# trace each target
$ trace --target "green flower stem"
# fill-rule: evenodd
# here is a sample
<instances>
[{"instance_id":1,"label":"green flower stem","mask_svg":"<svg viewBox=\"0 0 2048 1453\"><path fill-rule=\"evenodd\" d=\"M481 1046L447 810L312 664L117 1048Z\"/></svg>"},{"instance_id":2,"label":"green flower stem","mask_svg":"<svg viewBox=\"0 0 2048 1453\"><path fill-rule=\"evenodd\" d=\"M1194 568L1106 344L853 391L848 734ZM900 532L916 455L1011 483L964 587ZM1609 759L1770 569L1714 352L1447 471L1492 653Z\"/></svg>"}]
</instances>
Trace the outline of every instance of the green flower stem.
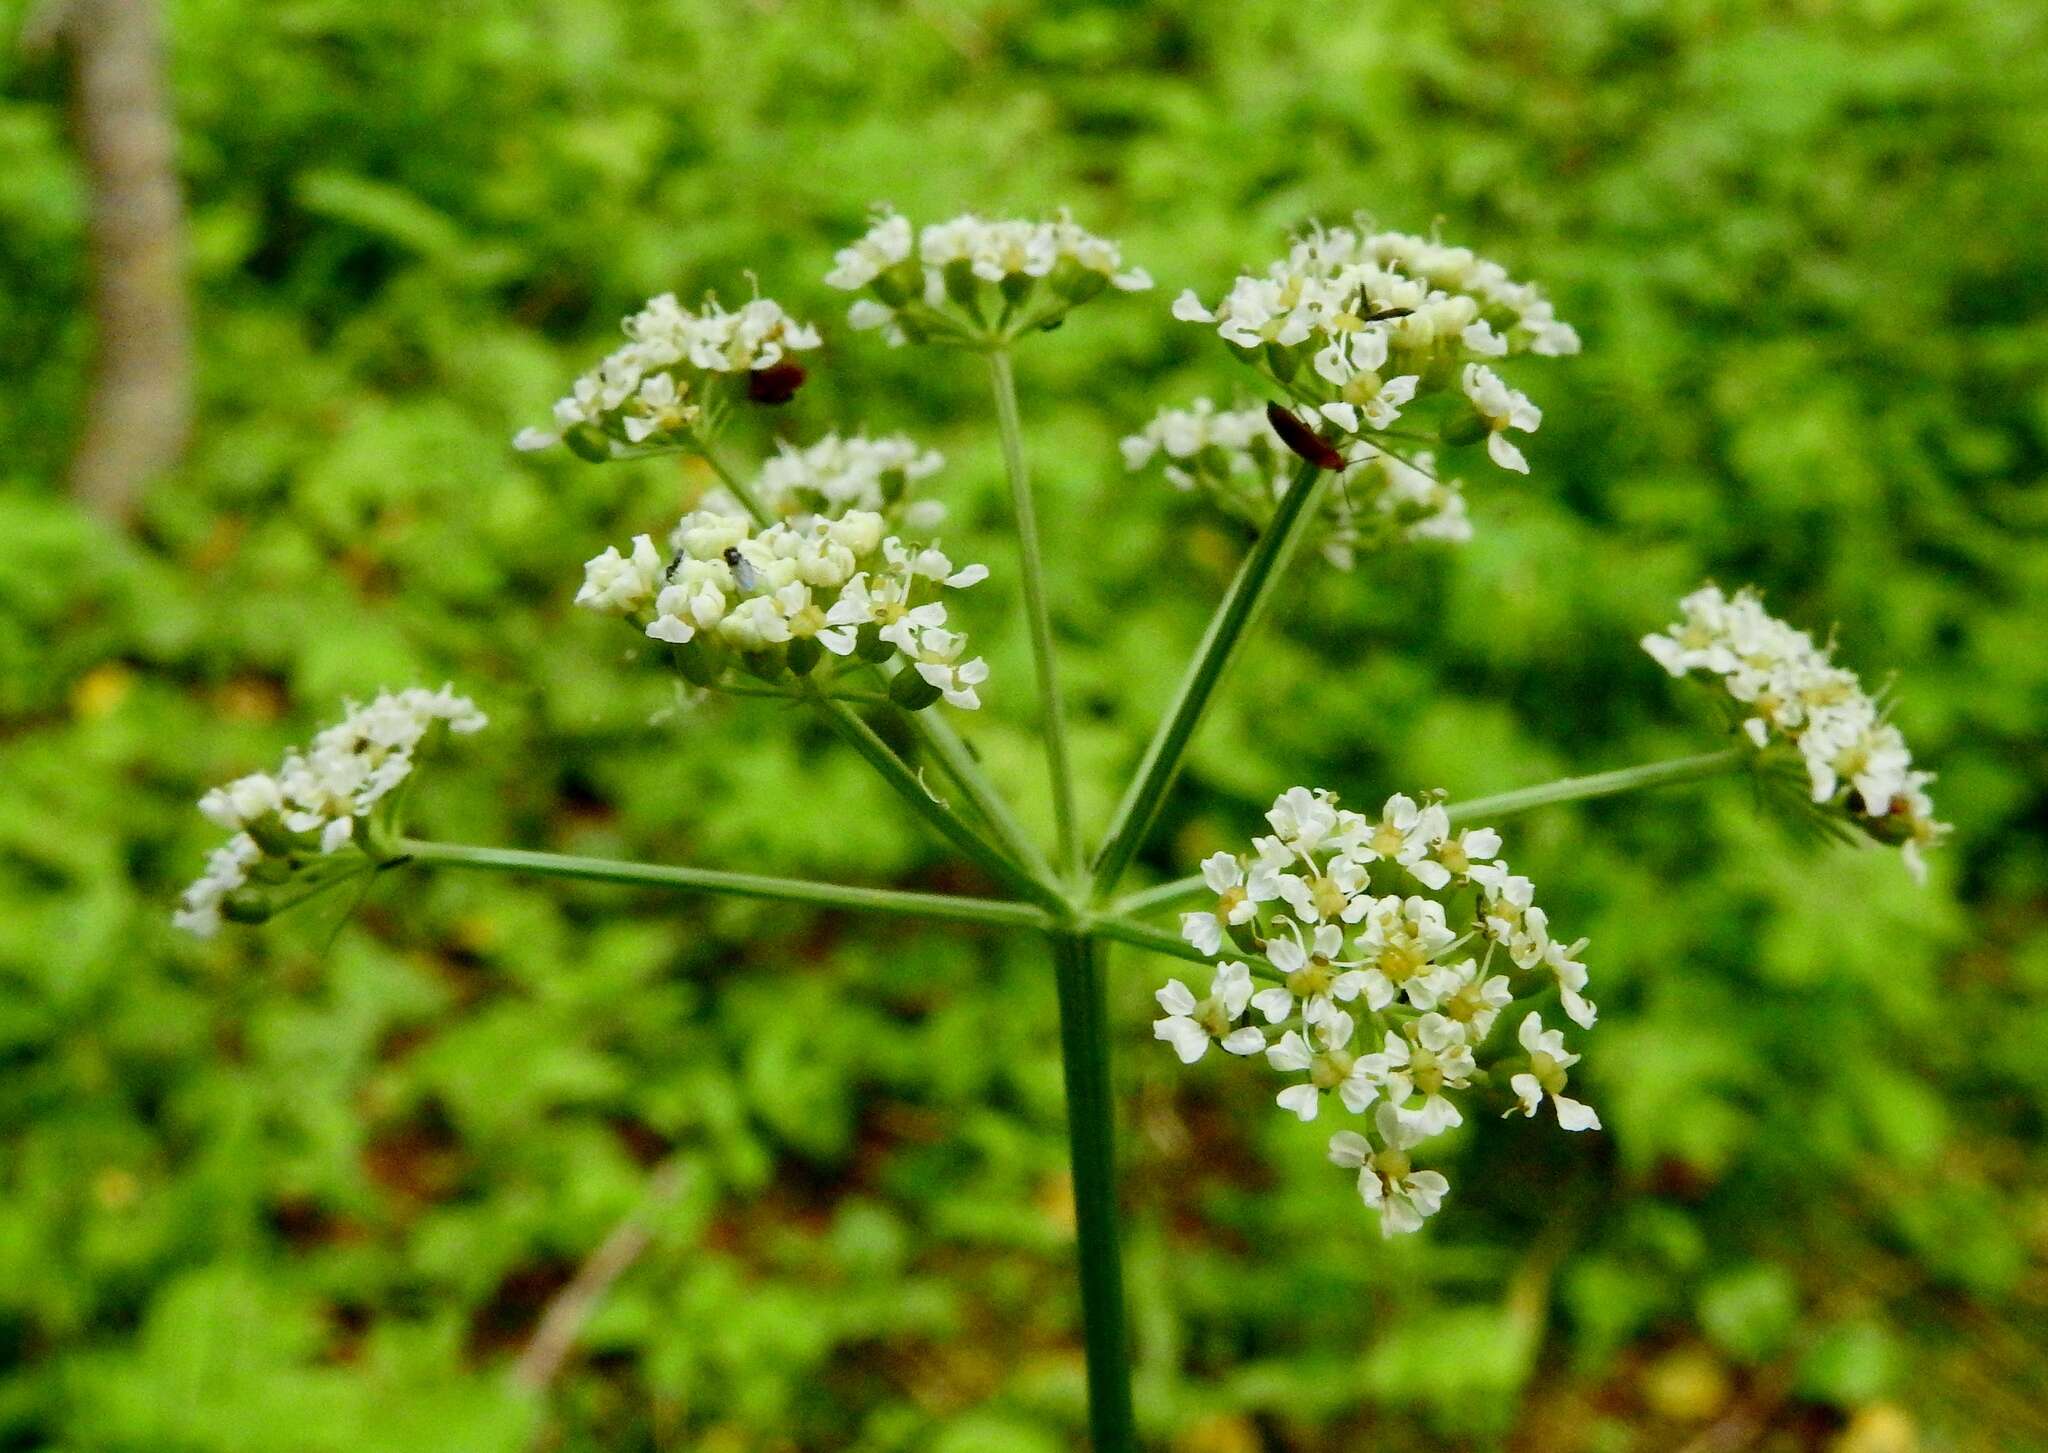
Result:
<instances>
[{"instance_id":1,"label":"green flower stem","mask_svg":"<svg viewBox=\"0 0 2048 1453\"><path fill-rule=\"evenodd\" d=\"M1128 1334L1118 1232L1114 1134L1115 1103L1111 1087L1110 1044L1103 979L1095 942L1079 934L1055 933L1051 938L1058 998L1088 1385L1088 1413L1093 1453L1136 1453Z\"/></svg>"},{"instance_id":2,"label":"green flower stem","mask_svg":"<svg viewBox=\"0 0 2048 1453\"><path fill-rule=\"evenodd\" d=\"M1033 905L1001 900L815 882L807 880L666 865L637 863L552 853L401 838L394 844L402 856L389 866L402 863L511 872L787 902L903 916L1004 926L1046 928L1049 915Z\"/></svg>"},{"instance_id":3,"label":"green flower stem","mask_svg":"<svg viewBox=\"0 0 2048 1453\"><path fill-rule=\"evenodd\" d=\"M1312 519L1327 475L1314 464L1304 463L1278 504L1274 516L1245 559L1214 616L1168 712L1149 744L1140 768L1118 808L1093 870L1093 895L1098 901L1112 891L1147 835L1184 759L1186 749L1215 691L1251 625L1259 617Z\"/></svg>"},{"instance_id":4,"label":"green flower stem","mask_svg":"<svg viewBox=\"0 0 2048 1453\"><path fill-rule=\"evenodd\" d=\"M787 687L735 681L727 681L702 689L718 694L748 698L773 699L802 703L810 699L806 693ZM895 706L888 697L880 693L827 689L821 689L815 694L826 699L854 705L872 707Z\"/></svg>"},{"instance_id":5,"label":"green flower stem","mask_svg":"<svg viewBox=\"0 0 2048 1453\"><path fill-rule=\"evenodd\" d=\"M1147 950L1160 955L1188 962L1214 966L1220 960L1207 955L1170 930L1137 922L1116 914L1095 913L1086 922L1087 931L1095 936ZM1242 957L1252 977L1278 983L1284 982L1285 976L1276 971L1256 953L1245 953L1230 947L1227 942L1223 958Z\"/></svg>"},{"instance_id":6,"label":"green flower stem","mask_svg":"<svg viewBox=\"0 0 2048 1453\"><path fill-rule=\"evenodd\" d=\"M1036 670L1041 733L1044 740L1056 828L1058 862L1063 873L1078 874L1081 864L1064 715L1043 576L1043 567L1034 500L1023 451L1022 433L1010 354L1004 347L994 347L985 353L1018 531L1024 595Z\"/></svg>"},{"instance_id":7,"label":"green flower stem","mask_svg":"<svg viewBox=\"0 0 2048 1453\"><path fill-rule=\"evenodd\" d=\"M1063 917L1068 906L1056 889L1038 879L936 798L925 784L859 716L845 704L813 693L811 697L821 714L840 736L877 770L887 783L949 844L1013 892Z\"/></svg>"},{"instance_id":8,"label":"green flower stem","mask_svg":"<svg viewBox=\"0 0 2048 1453\"><path fill-rule=\"evenodd\" d=\"M1121 916L1098 914L1088 920L1087 929L1096 936L1141 948L1166 956L1192 962L1206 963L1213 962L1196 947L1168 930L1132 921Z\"/></svg>"},{"instance_id":9,"label":"green flower stem","mask_svg":"<svg viewBox=\"0 0 2048 1453\"><path fill-rule=\"evenodd\" d=\"M1509 816L1556 803L1597 798L1642 789L1693 781L1731 773L1745 768L1755 752L1744 745L1677 759L1573 778L1486 797L1447 803L1448 815L1453 823Z\"/></svg>"},{"instance_id":10,"label":"green flower stem","mask_svg":"<svg viewBox=\"0 0 2048 1453\"><path fill-rule=\"evenodd\" d=\"M757 526L766 526L775 522L775 518L762 504L749 485L743 483L708 445L700 445L699 454L726 488L742 504Z\"/></svg>"},{"instance_id":11,"label":"green flower stem","mask_svg":"<svg viewBox=\"0 0 2048 1453\"><path fill-rule=\"evenodd\" d=\"M1161 883L1118 899L1111 907L1111 913L1127 919L1141 919L1153 911L1175 908L1208 894L1209 890L1204 879L1198 874Z\"/></svg>"},{"instance_id":12,"label":"green flower stem","mask_svg":"<svg viewBox=\"0 0 2048 1453\"><path fill-rule=\"evenodd\" d=\"M1052 870L1041 849L1016 818L1007 800L999 793L982 770L969 745L938 711L928 709L902 712L911 729L985 819L1003 847L1033 875L1049 883L1053 878Z\"/></svg>"},{"instance_id":13,"label":"green flower stem","mask_svg":"<svg viewBox=\"0 0 2048 1453\"><path fill-rule=\"evenodd\" d=\"M1712 752L1559 781L1491 796L1447 803L1447 814L1453 823L1477 820L1489 822L1544 806L1705 779L1746 769L1754 754L1748 747L1738 746ZM1117 901L1110 912L1117 917L1134 918L1201 898L1209 891L1200 874L1149 887Z\"/></svg>"}]
</instances>

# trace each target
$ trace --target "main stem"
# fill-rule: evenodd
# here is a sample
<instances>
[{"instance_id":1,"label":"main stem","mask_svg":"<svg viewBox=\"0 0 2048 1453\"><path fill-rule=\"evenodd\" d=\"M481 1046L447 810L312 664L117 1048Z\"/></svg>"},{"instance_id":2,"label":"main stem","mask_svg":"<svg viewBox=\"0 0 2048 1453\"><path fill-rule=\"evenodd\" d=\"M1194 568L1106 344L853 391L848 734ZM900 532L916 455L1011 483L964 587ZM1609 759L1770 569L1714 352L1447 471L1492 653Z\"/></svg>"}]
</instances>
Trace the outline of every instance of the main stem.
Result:
<instances>
[{"instance_id":1,"label":"main stem","mask_svg":"<svg viewBox=\"0 0 2048 1453\"><path fill-rule=\"evenodd\" d=\"M1057 860L1063 873L1077 874L1081 861L1063 708L1054 651L1034 500L1023 451L1022 434L1010 354L999 346L986 354L1006 469L1018 530L1023 586L1037 678L1038 699L1057 836Z\"/></svg>"},{"instance_id":2,"label":"main stem","mask_svg":"<svg viewBox=\"0 0 2048 1453\"><path fill-rule=\"evenodd\" d=\"M1084 935L1057 933L1051 936L1058 999L1089 1399L1089 1421L1093 1453L1132 1453L1136 1448L1127 1325L1119 1243L1109 1037L1104 986L1096 943Z\"/></svg>"}]
</instances>

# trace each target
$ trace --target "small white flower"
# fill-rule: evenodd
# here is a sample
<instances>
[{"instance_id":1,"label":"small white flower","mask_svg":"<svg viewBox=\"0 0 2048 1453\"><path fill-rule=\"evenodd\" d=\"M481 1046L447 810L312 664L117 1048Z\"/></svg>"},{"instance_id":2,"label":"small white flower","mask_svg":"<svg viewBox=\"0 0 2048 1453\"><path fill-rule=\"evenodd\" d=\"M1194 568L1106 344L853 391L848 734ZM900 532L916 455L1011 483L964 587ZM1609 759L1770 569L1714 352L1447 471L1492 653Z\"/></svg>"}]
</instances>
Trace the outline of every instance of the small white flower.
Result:
<instances>
[{"instance_id":1,"label":"small white flower","mask_svg":"<svg viewBox=\"0 0 2048 1453\"><path fill-rule=\"evenodd\" d=\"M1344 851L1357 864L1383 860L1398 863L1427 888L1440 889L1450 881L1450 872L1437 856L1438 847L1446 841L1449 832L1448 815L1439 803L1424 808L1406 794L1397 794L1387 799L1377 825L1360 820L1355 831L1346 835Z\"/></svg>"},{"instance_id":2,"label":"small white flower","mask_svg":"<svg viewBox=\"0 0 2048 1453\"><path fill-rule=\"evenodd\" d=\"M1275 1099L1279 1105L1305 1122L1316 1119L1323 1094L1347 1083L1357 1064L1348 1049L1354 1026L1351 1016L1335 1010L1310 1028L1308 1036L1291 1029L1265 1051L1270 1067L1284 1073L1307 1071L1309 1079L1281 1090Z\"/></svg>"},{"instance_id":3,"label":"small white flower","mask_svg":"<svg viewBox=\"0 0 2048 1453\"><path fill-rule=\"evenodd\" d=\"M1437 964L1427 973L1409 982L1406 994L1417 1008L1438 1011L1467 1027L1467 1040L1475 1043L1486 1039L1500 1011L1512 1001L1512 988L1506 975L1481 976L1478 962L1468 959L1455 964Z\"/></svg>"},{"instance_id":4,"label":"small white flower","mask_svg":"<svg viewBox=\"0 0 2048 1453\"><path fill-rule=\"evenodd\" d=\"M662 586L665 563L649 537L643 534L634 537L630 555L623 555L614 547L609 547L600 555L586 563L584 581L575 598L575 603L594 610L630 615L645 606Z\"/></svg>"},{"instance_id":5,"label":"small white flower","mask_svg":"<svg viewBox=\"0 0 2048 1453\"><path fill-rule=\"evenodd\" d=\"M1508 429L1534 433L1541 423L1541 411L1522 393L1509 387L1497 374L1482 364L1466 364L1461 376L1461 386L1476 412L1489 430L1487 446L1490 457L1500 467L1524 474L1528 473L1527 462L1519 449L1505 436Z\"/></svg>"},{"instance_id":6,"label":"small white flower","mask_svg":"<svg viewBox=\"0 0 2048 1453\"><path fill-rule=\"evenodd\" d=\"M1417 1232L1427 1218L1437 1212L1450 1186L1439 1172L1414 1170L1406 1152L1425 1136L1384 1101L1375 1112L1375 1126L1384 1148L1376 1151L1368 1138L1355 1132L1338 1132L1329 1143L1329 1159L1340 1167L1358 1169L1358 1190L1366 1205L1380 1212L1383 1236Z\"/></svg>"},{"instance_id":7,"label":"small white flower","mask_svg":"<svg viewBox=\"0 0 2048 1453\"><path fill-rule=\"evenodd\" d=\"M1265 1048L1264 1036L1255 1026L1238 1026L1251 996L1251 983L1247 967L1239 961L1219 965L1208 999L1197 1001L1181 980L1171 980L1154 996L1166 1015L1154 1024L1155 1038L1170 1043L1183 1063L1191 1064L1202 1058L1213 1040L1230 1053L1241 1056L1253 1054Z\"/></svg>"},{"instance_id":8,"label":"small white flower","mask_svg":"<svg viewBox=\"0 0 2048 1453\"><path fill-rule=\"evenodd\" d=\"M1518 1032L1518 1040L1530 1058L1530 1069L1512 1076L1510 1083L1525 1116L1535 1116L1546 1094L1551 1098L1561 1128L1572 1131L1600 1128L1600 1121L1594 1109L1563 1094L1567 1069L1581 1058L1565 1049L1560 1031L1543 1029L1539 1014L1532 1012L1525 1017Z\"/></svg>"},{"instance_id":9,"label":"small white flower","mask_svg":"<svg viewBox=\"0 0 2048 1453\"><path fill-rule=\"evenodd\" d=\"M1368 1007L1382 1009L1399 997L1411 982L1423 981L1436 957L1458 940L1447 925L1442 905L1424 897L1390 895L1374 901L1355 945L1364 968L1362 987Z\"/></svg>"},{"instance_id":10,"label":"small white flower","mask_svg":"<svg viewBox=\"0 0 2048 1453\"><path fill-rule=\"evenodd\" d=\"M900 215L884 210L876 218L866 235L835 254L835 267L823 280L830 286L848 290L861 289L881 274L910 257L913 243L911 223Z\"/></svg>"},{"instance_id":11,"label":"small white flower","mask_svg":"<svg viewBox=\"0 0 2048 1453\"><path fill-rule=\"evenodd\" d=\"M1203 861L1202 872L1206 884L1218 897L1214 910L1185 912L1181 918L1183 937L1204 953L1213 956L1220 953L1226 928L1248 922L1255 916L1260 896L1255 893L1256 879L1248 879L1242 861L1228 852L1218 852ZM1270 889L1262 897L1272 897Z\"/></svg>"}]
</instances>

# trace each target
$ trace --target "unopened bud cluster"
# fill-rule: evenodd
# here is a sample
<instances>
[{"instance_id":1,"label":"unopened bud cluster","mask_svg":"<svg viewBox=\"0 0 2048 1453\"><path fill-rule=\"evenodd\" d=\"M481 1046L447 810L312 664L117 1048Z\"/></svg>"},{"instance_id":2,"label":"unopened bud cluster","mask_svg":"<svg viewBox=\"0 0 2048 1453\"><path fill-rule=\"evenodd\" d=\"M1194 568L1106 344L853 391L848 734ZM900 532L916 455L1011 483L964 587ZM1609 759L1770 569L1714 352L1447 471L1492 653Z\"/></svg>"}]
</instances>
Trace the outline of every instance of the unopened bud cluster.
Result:
<instances>
[{"instance_id":1,"label":"unopened bud cluster","mask_svg":"<svg viewBox=\"0 0 2048 1453\"><path fill-rule=\"evenodd\" d=\"M1177 488L1201 493L1228 515L1262 530L1300 467L1300 460L1274 431L1265 408L1221 409L1202 397L1185 409L1163 409L1143 430L1120 441L1126 466L1135 471L1161 461L1165 478ZM1349 461L1324 492L1308 537L1337 568L1350 569L1357 555L1412 541L1465 542L1472 532L1459 482L1435 478L1433 455L1423 451L1412 463L1361 442L1352 447Z\"/></svg>"},{"instance_id":2,"label":"unopened bud cluster","mask_svg":"<svg viewBox=\"0 0 2048 1453\"><path fill-rule=\"evenodd\" d=\"M445 687L436 692L418 688L381 694L365 706L349 705L344 720L320 732L305 751L289 751L276 772L251 774L205 794L198 807L208 819L234 835L210 857L206 872L185 890L174 924L203 938L215 934L224 916L252 920L267 917L275 908L370 866L362 853L336 857L352 844L367 847L358 829L412 773L418 749L438 723L459 734L479 731L487 720L470 700Z\"/></svg>"},{"instance_id":3,"label":"unopened bud cluster","mask_svg":"<svg viewBox=\"0 0 2048 1453\"><path fill-rule=\"evenodd\" d=\"M1508 433L1536 431L1542 416L1538 407L1494 372L1492 363L1515 354L1566 355L1578 352L1579 338L1536 285L1513 279L1504 268L1465 249L1402 233L1340 227L1310 231L1262 274L1240 276L1222 301L1209 308L1191 290L1178 297L1172 311L1181 320L1211 324L1232 349L1281 387L1318 428L1333 426L1341 440L1382 435L1401 420L1403 437L1422 432L1449 446L1485 440L1490 458L1502 468L1527 473L1526 460Z\"/></svg>"},{"instance_id":4,"label":"unopened bud cluster","mask_svg":"<svg viewBox=\"0 0 2048 1453\"><path fill-rule=\"evenodd\" d=\"M900 434L874 438L859 434L843 437L834 432L806 447L778 441L776 453L762 464L749 489L755 501L771 516L799 522L813 518L836 519L851 511L870 511L914 529L930 529L944 519L944 507L936 501L914 499L911 487L943 467L943 456ZM730 514L747 514L743 503L721 486L705 494L699 506Z\"/></svg>"},{"instance_id":5,"label":"unopened bud cluster","mask_svg":"<svg viewBox=\"0 0 2048 1453\"><path fill-rule=\"evenodd\" d=\"M988 577L985 565L958 567L934 546L912 544L887 533L884 517L868 510L757 527L746 516L701 509L682 518L666 555L644 534L624 554L612 547L587 563L577 604L630 619L649 637L673 645L678 668L692 684L714 688L736 669L765 681L810 677L830 656L849 669L900 660L904 668L888 682L892 699L913 710L940 700L967 710L980 706L977 688L989 675L982 658L965 659L966 636L949 628L942 591L969 587Z\"/></svg>"},{"instance_id":6,"label":"unopened bud cluster","mask_svg":"<svg viewBox=\"0 0 2048 1453\"><path fill-rule=\"evenodd\" d=\"M1202 1058L1212 1041L1237 1056L1262 1056L1287 1082L1276 1103L1305 1122L1315 1120L1328 1099L1366 1124L1332 1136L1330 1159L1358 1173L1358 1189L1388 1235L1416 1230L1440 1205L1449 1185L1438 1172L1416 1169L1408 1154L1418 1143L1463 1123L1458 1101L1491 1094L1511 1114L1535 1115L1546 1099L1567 1131L1599 1127L1594 1110L1566 1094L1568 1069L1579 1059L1526 1001L1553 993L1572 1022L1590 1028L1597 1014L1586 994L1585 940L1567 944L1553 936L1528 878L1512 873L1500 857L1501 835L1488 827L1454 832L1441 800L1391 796L1376 817L1341 809L1331 794L1298 786L1276 800L1249 854L1216 853L1202 864L1214 906L1182 915L1183 936L1204 954L1222 960L1204 999L1175 979L1156 995L1165 1013L1154 1028L1186 1064Z\"/></svg>"},{"instance_id":7,"label":"unopened bud cluster","mask_svg":"<svg viewBox=\"0 0 2048 1453\"><path fill-rule=\"evenodd\" d=\"M673 294L661 294L622 322L628 341L581 377L553 409L553 429L524 429L513 442L524 451L565 444L583 458L595 461L666 449L695 448L714 435L733 406L746 401L771 405L786 402L803 381L804 371L791 355L820 346L817 330L790 317L776 301L758 297L730 312L709 295L695 310L682 306Z\"/></svg>"},{"instance_id":8,"label":"unopened bud cluster","mask_svg":"<svg viewBox=\"0 0 2048 1453\"><path fill-rule=\"evenodd\" d=\"M1153 285L1143 268L1124 269L1118 244L1083 230L1063 208L1051 220L987 219L967 214L914 231L909 219L886 209L877 213L867 234L837 253L826 283L862 295L849 308L848 321L855 329L879 329L891 344L934 342L982 348L1033 330L1054 327L1071 309L1107 290L1140 291Z\"/></svg>"},{"instance_id":9,"label":"unopened bud cluster","mask_svg":"<svg viewBox=\"0 0 2048 1453\"><path fill-rule=\"evenodd\" d=\"M1641 641L1645 650L1675 678L1698 672L1718 677L1740 713L1742 730L1760 750L1780 741L1796 749L1807 773L1813 803L1844 815L1853 826L1878 841L1899 846L1914 877L1925 878L1921 849L1938 843L1950 827L1936 820L1926 787L1935 774L1915 769L1910 749L1880 700L1864 690L1856 673L1831 661L1832 647L1817 646L1810 635L1769 614L1754 589L1744 588L1731 597L1710 583L1680 600L1680 620Z\"/></svg>"}]
</instances>

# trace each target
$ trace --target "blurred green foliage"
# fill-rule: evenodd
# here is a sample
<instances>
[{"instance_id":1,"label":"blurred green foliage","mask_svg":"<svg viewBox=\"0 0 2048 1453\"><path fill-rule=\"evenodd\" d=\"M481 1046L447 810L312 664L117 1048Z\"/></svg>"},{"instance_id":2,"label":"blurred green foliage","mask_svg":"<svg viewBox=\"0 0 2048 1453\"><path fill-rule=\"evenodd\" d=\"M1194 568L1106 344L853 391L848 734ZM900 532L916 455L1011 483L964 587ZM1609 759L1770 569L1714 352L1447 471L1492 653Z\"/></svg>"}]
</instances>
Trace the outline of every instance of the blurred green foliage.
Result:
<instances>
[{"instance_id":1,"label":"blurred green foliage","mask_svg":"<svg viewBox=\"0 0 2048 1453\"><path fill-rule=\"evenodd\" d=\"M1081 1391L1050 982L1029 941L496 878L403 876L339 931L333 914L193 946L165 918L213 834L189 807L204 785L267 763L354 691L454 678L495 718L430 774L424 825L455 838L948 888L970 887L813 725L745 702L681 714L612 628L567 606L582 558L673 513L703 481L665 468L516 460L505 447L649 292L762 289L829 323L843 302L817 279L876 198L921 217L1066 204L1159 276L1161 293L1093 306L1021 362L1090 820L1101 822L1239 546L1187 501L1121 475L1112 441L1159 405L1238 384L1215 340L1166 318L1172 291L1216 288L1313 215L1433 225L1549 285L1588 351L1525 379L1547 410L1530 480L1474 479L1477 540L1462 553L1300 573L1201 740L1146 871L1182 872L1291 783L1480 793L1703 747L1709 715L1634 648L1701 577L1755 583L1873 679L1897 669L1898 713L1958 831L1919 892L1888 853L1796 849L1726 785L1545 813L1512 825L1509 848L1571 930L1590 933L1604 1013L1583 1069L1610 1133L1573 1144L1533 1123L1469 1126L1447 1160L1455 1197L1427 1235L1384 1247L1318 1145L1238 1076L1180 1072L1143 1029L1160 962L1118 957L1132 1286L1144 1421L1183 1453L1387 1447L1676 1448L1703 1425L1771 1448L2048 1447L2048 926L2048 621L2048 12L2027 0L1335 0L1091 3L172 0L173 65L202 352L198 441L125 539L71 511L58 484L85 395L84 198L56 59L0 51L0 1144L0 1448L87 1450L759 1449L1034 1453L1075 1446ZM998 673L974 739L1045 825L996 457L976 369L836 332L786 427L908 428L948 452L949 537L998 569L967 615ZM683 1188L545 1396L513 1391L507 1368L572 1270L641 1199L657 1163L680 1166Z\"/></svg>"}]
</instances>

